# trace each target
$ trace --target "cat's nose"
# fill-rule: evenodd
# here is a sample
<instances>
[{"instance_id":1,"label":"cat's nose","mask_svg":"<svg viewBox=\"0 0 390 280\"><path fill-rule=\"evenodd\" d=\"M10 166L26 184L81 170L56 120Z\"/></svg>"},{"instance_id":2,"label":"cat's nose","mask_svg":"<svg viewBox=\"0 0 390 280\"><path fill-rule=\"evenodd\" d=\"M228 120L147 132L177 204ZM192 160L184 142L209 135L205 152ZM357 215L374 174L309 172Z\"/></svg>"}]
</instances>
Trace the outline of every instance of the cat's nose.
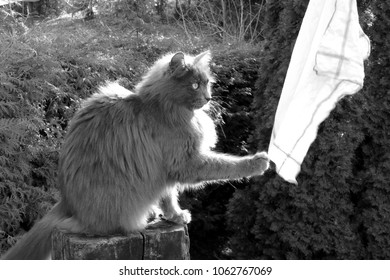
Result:
<instances>
[{"instance_id":1,"label":"cat's nose","mask_svg":"<svg viewBox=\"0 0 390 280\"><path fill-rule=\"evenodd\" d=\"M208 102L212 99L210 97L205 97L206 101Z\"/></svg>"}]
</instances>

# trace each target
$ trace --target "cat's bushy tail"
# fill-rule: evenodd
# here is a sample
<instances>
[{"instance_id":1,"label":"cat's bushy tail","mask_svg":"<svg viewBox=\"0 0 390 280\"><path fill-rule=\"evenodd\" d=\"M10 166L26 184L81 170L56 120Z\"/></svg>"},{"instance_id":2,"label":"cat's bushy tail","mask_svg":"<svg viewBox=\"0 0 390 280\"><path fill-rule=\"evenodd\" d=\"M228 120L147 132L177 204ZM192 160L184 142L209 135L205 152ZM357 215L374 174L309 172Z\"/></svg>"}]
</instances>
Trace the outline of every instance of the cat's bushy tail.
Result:
<instances>
[{"instance_id":1,"label":"cat's bushy tail","mask_svg":"<svg viewBox=\"0 0 390 280\"><path fill-rule=\"evenodd\" d=\"M32 229L27 233L8 251L5 254L1 259L6 260L23 260L46 259L50 257L51 247L51 234L53 230L60 222L66 218L66 213L63 206L61 202L53 207L54 208L38 222L34 225Z\"/></svg>"}]
</instances>

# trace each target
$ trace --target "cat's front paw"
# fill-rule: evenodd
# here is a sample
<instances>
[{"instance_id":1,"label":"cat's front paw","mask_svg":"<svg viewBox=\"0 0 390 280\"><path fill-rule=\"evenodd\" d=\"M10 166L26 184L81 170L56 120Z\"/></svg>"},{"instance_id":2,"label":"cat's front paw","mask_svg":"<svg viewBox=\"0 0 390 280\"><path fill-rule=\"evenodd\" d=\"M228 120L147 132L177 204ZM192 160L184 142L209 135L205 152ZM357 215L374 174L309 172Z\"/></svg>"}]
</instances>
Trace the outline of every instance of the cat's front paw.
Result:
<instances>
[{"instance_id":1,"label":"cat's front paw","mask_svg":"<svg viewBox=\"0 0 390 280\"><path fill-rule=\"evenodd\" d=\"M174 214L172 217L167 218L167 220L174 222L178 224L187 224L191 222L191 213L187 210L183 210L179 212Z\"/></svg>"},{"instance_id":2,"label":"cat's front paw","mask_svg":"<svg viewBox=\"0 0 390 280\"><path fill-rule=\"evenodd\" d=\"M254 155L251 159L251 168L253 172L253 175L263 175L263 174L269 167L269 161L270 161L267 153L263 151L264 152L259 152Z\"/></svg>"}]
</instances>

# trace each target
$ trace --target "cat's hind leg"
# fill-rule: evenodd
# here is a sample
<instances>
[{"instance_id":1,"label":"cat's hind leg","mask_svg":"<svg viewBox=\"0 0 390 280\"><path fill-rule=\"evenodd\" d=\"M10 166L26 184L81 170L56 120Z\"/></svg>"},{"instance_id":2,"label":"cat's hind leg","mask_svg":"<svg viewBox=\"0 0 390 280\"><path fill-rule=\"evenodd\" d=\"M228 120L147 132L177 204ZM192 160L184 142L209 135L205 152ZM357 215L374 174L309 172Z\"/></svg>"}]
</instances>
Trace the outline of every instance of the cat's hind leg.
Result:
<instances>
[{"instance_id":1,"label":"cat's hind leg","mask_svg":"<svg viewBox=\"0 0 390 280\"><path fill-rule=\"evenodd\" d=\"M63 219L62 221L58 223L57 228L63 231L65 231L71 233L78 233L85 232L85 229L76 218L72 217L68 217L70 218Z\"/></svg>"}]
</instances>

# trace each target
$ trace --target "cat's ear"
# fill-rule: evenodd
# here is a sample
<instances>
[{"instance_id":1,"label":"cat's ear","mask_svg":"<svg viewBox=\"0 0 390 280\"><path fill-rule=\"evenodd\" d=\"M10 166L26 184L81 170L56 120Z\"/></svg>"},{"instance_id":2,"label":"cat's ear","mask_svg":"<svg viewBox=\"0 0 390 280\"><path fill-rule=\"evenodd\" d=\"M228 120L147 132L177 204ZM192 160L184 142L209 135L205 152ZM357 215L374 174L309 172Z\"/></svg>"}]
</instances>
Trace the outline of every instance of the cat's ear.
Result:
<instances>
[{"instance_id":1,"label":"cat's ear","mask_svg":"<svg viewBox=\"0 0 390 280\"><path fill-rule=\"evenodd\" d=\"M174 76L179 76L187 70L186 63L185 65L184 53L180 52L179 52L172 56L169 66L171 73L173 73Z\"/></svg>"},{"instance_id":2,"label":"cat's ear","mask_svg":"<svg viewBox=\"0 0 390 280\"><path fill-rule=\"evenodd\" d=\"M207 51L201 53L194 58L193 66L194 65L195 65L201 68L208 67L211 60L211 53L208 49Z\"/></svg>"}]
</instances>

